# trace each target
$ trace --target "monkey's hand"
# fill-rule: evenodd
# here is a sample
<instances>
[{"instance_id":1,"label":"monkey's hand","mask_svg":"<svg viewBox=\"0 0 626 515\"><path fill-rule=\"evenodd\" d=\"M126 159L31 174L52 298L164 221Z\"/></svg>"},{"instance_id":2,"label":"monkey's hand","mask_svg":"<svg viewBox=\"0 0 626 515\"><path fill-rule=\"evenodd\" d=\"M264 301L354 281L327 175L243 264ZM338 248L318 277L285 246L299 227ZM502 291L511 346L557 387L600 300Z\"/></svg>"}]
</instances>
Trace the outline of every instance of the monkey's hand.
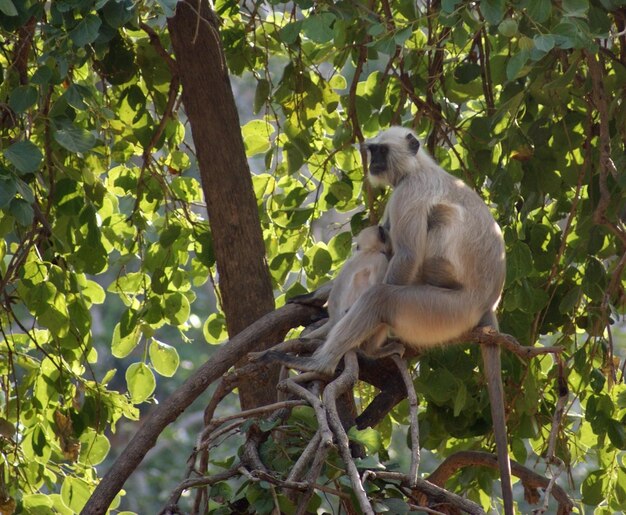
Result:
<instances>
[{"instance_id":1,"label":"monkey's hand","mask_svg":"<svg viewBox=\"0 0 626 515\"><path fill-rule=\"evenodd\" d=\"M323 308L327 301L332 287L332 281L329 281L315 291L305 294L294 296L287 300L287 303L294 303Z\"/></svg>"}]
</instances>

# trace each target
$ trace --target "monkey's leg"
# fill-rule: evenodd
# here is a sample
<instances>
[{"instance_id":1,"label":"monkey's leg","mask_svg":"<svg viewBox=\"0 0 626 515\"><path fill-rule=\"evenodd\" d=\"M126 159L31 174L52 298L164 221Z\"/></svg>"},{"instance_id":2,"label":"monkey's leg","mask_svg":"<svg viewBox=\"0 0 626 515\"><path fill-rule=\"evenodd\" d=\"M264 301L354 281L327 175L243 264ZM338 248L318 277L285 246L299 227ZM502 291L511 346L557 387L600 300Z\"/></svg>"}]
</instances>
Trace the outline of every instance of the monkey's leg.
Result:
<instances>
[{"instance_id":1,"label":"monkey's leg","mask_svg":"<svg viewBox=\"0 0 626 515\"><path fill-rule=\"evenodd\" d=\"M396 287L389 285L379 284L366 291L349 310L342 319L337 322L330 332L324 345L313 354L312 359L314 363L312 369L329 375L333 373L340 360L346 352L359 346L382 329L388 315L387 311L390 304L385 300L391 295Z\"/></svg>"},{"instance_id":2,"label":"monkey's leg","mask_svg":"<svg viewBox=\"0 0 626 515\"><path fill-rule=\"evenodd\" d=\"M334 324L329 319L325 324L315 329L310 332L303 335L302 338L313 339L325 339L332 328Z\"/></svg>"},{"instance_id":3,"label":"monkey's leg","mask_svg":"<svg viewBox=\"0 0 626 515\"><path fill-rule=\"evenodd\" d=\"M332 280L323 284L321 287L314 291L309 293L295 296L287 300L287 303L292 303L308 305L319 307L322 307L327 301L334 281Z\"/></svg>"},{"instance_id":4,"label":"monkey's leg","mask_svg":"<svg viewBox=\"0 0 626 515\"><path fill-rule=\"evenodd\" d=\"M405 351L405 345L397 341L391 341L387 343L389 339L389 327L385 324L381 324L374 335L369 338L361 347L361 349L365 355L374 359L379 359L390 356L396 355L402 357Z\"/></svg>"},{"instance_id":5,"label":"monkey's leg","mask_svg":"<svg viewBox=\"0 0 626 515\"><path fill-rule=\"evenodd\" d=\"M501 376L501 368L500 347L496 345L481 344L481 348L491 406L492 420L501 479L501 484L505 515L513 515L513 503L511 479L511 472L508 449L504 400L503 388Z\"/></svg>"}]
</instances>

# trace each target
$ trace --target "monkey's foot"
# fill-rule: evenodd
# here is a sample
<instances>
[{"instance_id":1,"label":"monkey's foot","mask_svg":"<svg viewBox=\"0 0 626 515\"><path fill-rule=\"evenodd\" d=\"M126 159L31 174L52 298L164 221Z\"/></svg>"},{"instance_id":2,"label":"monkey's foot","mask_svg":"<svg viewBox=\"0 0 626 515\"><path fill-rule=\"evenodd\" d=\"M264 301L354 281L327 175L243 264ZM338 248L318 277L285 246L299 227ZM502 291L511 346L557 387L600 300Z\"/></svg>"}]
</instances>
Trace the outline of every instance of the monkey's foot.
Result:
<instances>
[{"instance_id":1,"label":"monkey's foot","mask_svg":"<svg viewBox=\"0 0 626 515\"><path fill-rule=\"evenodd\" d=\"M370 349L366 348L363 349L364 353L369 357L375 359L379 359L393 355L397 355L402 358L406 349L403 343L396 342L394 343L389 343L379 348Z\"/></svg>"},{"instance_id":2,"label":"monkey's foot","mask_svg":"<svg viewBox=\"0 0 626 515\"><path fill-rule=\"evenodd\" d=\"M330 372L324 369L320 369L320 365L314 358L297 356L280 351L270 349L266 351L249 353L248 356L249 361L261 363L269 363L273 362L278 363L292 369L307 372L313 372L327 376L332 375L332 371Z\"/></svg>"}]
</instances>

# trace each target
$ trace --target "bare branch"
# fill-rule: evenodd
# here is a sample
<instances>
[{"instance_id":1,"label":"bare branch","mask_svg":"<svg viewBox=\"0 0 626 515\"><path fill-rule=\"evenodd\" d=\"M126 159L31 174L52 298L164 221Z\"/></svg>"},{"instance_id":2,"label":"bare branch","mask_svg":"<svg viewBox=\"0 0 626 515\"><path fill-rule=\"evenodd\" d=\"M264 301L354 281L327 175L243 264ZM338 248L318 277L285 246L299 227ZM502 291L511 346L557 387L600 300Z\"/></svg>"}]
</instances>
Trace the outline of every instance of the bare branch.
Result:
<instances>
[{"instance_id":1,"label":"bare branch","mask_svg":"<svg viewBox=\"0 0 626 515\"><path fill-rule=\"evenodd\" d=\"M456 472L462 468L470 466L481 466L498 469L498 465L496 456L490 453L475 451L462 451L449 456L428 478L428 482L441 486ZM549 486L550 480L542 476L513 460L511 460L511 470L512 474L520 479L526 488L535 489L540 488L545 489ZM559 514L564 515L572 512L573 507L573 503L569 498L566 492L558 485L553 485L552 494L559 504Z\"/></svg>"},{"instance_id":2,"label":"bare branch","mask_svg":"<svg viewBox=\"0 0 626 515\"><path fill-rule=\"evenodd\" d=\"M411 447L411 462L409 475L410 481L412 488L416 483L420 458L419 426L418 423L418 401L413 382L405 361L398 355L393 355L392 358L397 366L405 385L409 402L410 425Z\"/></svg>"},{"instance_id":3,"label":"bare branch","mask_svg":"<svg viewBox=\"0 0 626 515\"><path fill-rule=\"evenodd\" d=\"M484 515L484 510L477 504L448 491L433 483L420 478L417 478L414 488L410 486L411 480L408 475L395 472L377 471L367 471L364 476L364 480L370 478L375 479L377 478L394 481L399 481L403 486L424 494L432 502L444 503L473 515Z\"/></svg>"}]
</instances>

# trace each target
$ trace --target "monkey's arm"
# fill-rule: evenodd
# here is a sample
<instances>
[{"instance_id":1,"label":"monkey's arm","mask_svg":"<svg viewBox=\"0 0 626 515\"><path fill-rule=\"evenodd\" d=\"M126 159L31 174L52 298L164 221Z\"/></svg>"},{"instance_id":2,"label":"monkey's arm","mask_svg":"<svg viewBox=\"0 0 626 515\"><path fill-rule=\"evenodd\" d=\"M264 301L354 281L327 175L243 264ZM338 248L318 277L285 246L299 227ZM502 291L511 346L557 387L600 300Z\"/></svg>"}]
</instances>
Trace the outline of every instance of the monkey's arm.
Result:
<instances>
[{"instance_id":1,"label":"monkey's arm","mask_svg":"<svg viewBox=\"0 0 626 515\"><path fill-rule=\"evenodd\" d=\"M319 307L323 307L327 301L331 290L332 289L334 280L330 280L317 289L312 292L305 294L294 296L287 300L287 303L295 303Z\"/></svg>"},{"instance_id":2,"label":"monkey's arm","mask_svg":"<svg viewBox=\"0 0 626 515\"><path fill-rule=\"evenodd\" d=\"M415 282L424 260L426 251L427 221L427 207L416 206L412 209L403 213L398 212L397 206L403 204L399 202L390 208L391 232L391 237L393 244L393 256L390 261L384 281L385 284L406 285Z\"/></svg>"}]
</instances>

